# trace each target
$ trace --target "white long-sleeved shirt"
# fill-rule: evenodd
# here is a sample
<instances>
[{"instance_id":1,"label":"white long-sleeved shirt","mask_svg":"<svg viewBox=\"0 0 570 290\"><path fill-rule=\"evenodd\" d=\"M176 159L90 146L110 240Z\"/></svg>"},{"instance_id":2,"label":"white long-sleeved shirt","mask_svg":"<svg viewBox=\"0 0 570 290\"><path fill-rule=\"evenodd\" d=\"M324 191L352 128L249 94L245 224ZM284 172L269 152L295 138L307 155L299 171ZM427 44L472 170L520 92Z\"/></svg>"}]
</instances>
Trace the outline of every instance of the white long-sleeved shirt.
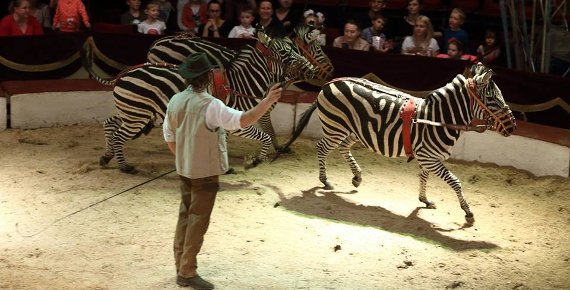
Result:
<instances>
[{"instance_id":1,"label":"white long-sleeved shirt","mask_svg":"<svg viewBox=\"0 0 570 290\"><path fill-rule=\"evenodd\" d=\"M205 117L206 126L211 130L213 130L218 127L221 127L227 130L234 130L241 129L240 120L243 112L227 106L219 99L214 99L209 104L206 110ZM176 142L176 128L169 128L168 115L166 115L163 124L163 134L166 142ZM201 94L206 94L205 92L201 92Z\"/></svg>"}]
</instances>

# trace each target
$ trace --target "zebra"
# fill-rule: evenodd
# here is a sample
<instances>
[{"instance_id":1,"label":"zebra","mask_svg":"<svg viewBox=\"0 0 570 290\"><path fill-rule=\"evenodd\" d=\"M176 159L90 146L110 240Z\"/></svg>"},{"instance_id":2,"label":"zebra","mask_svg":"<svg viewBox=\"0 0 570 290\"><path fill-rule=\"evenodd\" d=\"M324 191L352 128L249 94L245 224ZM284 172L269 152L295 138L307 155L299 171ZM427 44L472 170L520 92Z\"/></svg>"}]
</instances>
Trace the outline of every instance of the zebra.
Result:
<instances>
[{"instance_id":1,"label":"zebra","mask_svg":"<svg viewBox=\"0 0 570 290\"><path fill-rule=\"evenodd\" d=\"M194 37L184 34L168 36L159 39L151 45L147 54L147 61L153 63L164 63L179 64L183 62L189 54L199 52L204 52L212 63L217 62L221 62L225 66L235 55L235 51L202 38ZM328 80L332 77L334 69L331 61L324 52L317 39L319 31L313 26L303 24L294 28L293 39L286 37L281 40L287 42L294 48L296 53L300 54L307 58L318 70L315 75L315 79L324 80ZM263 38L265 35L262 28L258 28L258 37Z\"/></svg>"},{"instance_id":2,"label":"zebra","mask_svg":"<svg viewBox=\"0 0 570 290\"><path fill-rule=\"evenodd\" d=\"M334 188L326 175L326 159L331 150L337 148L353 172L352 184L357 188L362 180L360 167L350 152L351 146L359 142L372 151L387 157L407 156L411 159L415 157L419 163L420 175L419 200L429 208L435 208L435 204L426 198L426 185L429 174L434 174L445 181L456 193L461 207L466 213L466 225L472 225L475 217L463 195L460 180L444 166L443 161L449 158L453 147L464 130L473 130L481 132L487 129L493 129L506 137L512 134L517 127L513 114L504 100L500 90L491 78L493 74L492 70L479 63L470 68L470 79L460 74L444 86L431 92L425 99L416 98L400 91L359 78L341 78L333 80L323 86L315 101L303 114L297 128L284 147L288 147L298 137L316 108L322 126L323 138L316 144L319 166L319 179L324 185L325 190ZM484 119L486 124L477 126L469 125L473 119Z\"/></svg>"},{"instance_id":3,"label":"zebra","mask_svg":"<svg viewBox=\"0 0 570 290\"><path fill-rule=\"evenodd\" d=\"M225 66L236 53L232 50L224 47L220 45L198 37L191 37L187 35L177 35L164 37L154 42L149 49L147 56L147 60L152 63L166 63L179 64L189 55L196 52L205 52L212 64L217 62ZM327 57L317 39L318 33L314 26L306 25L299 25L294 30L293 38L285 37L280 39L286 44L295 49L295 52L304 56L316 67L316 71L309 71L314 74L303 78L307 80L330 80L333 74L334 69L331 60ZM270 115L271 109L258 120L259 127L270 137L275 151L280 151L284 148L280 146L271 121ZM227 105L240 110L246 111L254 107L259 101L258 99L237 97L228 101ZM263 28L258 29L258 38L264 38Z\"/></svg>"},{"instance_id":4,"label":"zebra","mask_svg":"<svg viewBox=\"0 0 570 290\"><path fill-rule=\"evenodd\" d=\"M82 58L84 66L95 79L106 85L114 85L113 93L118 114L104 121L104 128L106 140L106 152L100 159L100 165L104 166L115 156L122 172L134 172L135 168L127 163L124 156L123 149L125 142L150 131L155 121L159 118L163 118L169 99L175 94L185 89L186 85L184 80L177 72L177 65L164 63L158 64L147 63L133 67L122 72L113 80L106 80L99 77L93 72L90 47L86 44L82 51ZM290 45L277 39L265 39L268 45L262 44L266 49L267 53L263 53L257 48L247 45L238 51L225 69L228 83L230 88L226 102L231 104L235 107L243 107L242 100L248 101L256 96L264 96L267 89L271 83L275 83L289 81L287 75L299 79L312 76L315 69L305 58L298 54L294 53ZM253 125L230 133L234 135L259 140L263 143L261 151L252 161L252 165L256 165L267 157L267 152L271 144L271 138Z\"/></svg>"}]
</instances>

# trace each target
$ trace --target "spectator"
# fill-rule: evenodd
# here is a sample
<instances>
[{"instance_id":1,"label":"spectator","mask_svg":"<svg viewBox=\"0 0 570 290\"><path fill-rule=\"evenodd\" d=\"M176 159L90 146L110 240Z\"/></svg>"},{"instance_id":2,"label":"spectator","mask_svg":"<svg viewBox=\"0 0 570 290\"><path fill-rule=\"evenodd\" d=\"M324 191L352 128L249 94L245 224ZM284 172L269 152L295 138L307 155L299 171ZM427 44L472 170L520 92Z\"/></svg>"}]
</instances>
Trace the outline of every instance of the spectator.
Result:
<instances>
[{"instance_id":1,"label":"spectator","mask_svg":"<svg viewBox=\"0 0 570 290\"><path fill-rule=\"evenodd\" d=\"M485 42L477 48L477 57L483 64L488 65L492 63L500 56L501 52L500 47L497 42L496 33L491 30L487 30L485 34Z\"/></svg>"},{"instance_id":2,"label":"spectator","mask_svg":"<svg viewBox=\"0 0 570 290\"><path fill-rule=\"evenodd\" d=\"M81 27L81 22L86 28L90 29L91 27L86 9L82 1L80 0L57 0L57 4L54 17L52 28L54 30L58 29L62 32L76 32L80 31Z\"/></svg>"},{"instance_id":3,"label":"spectator","mask_svg":"<svg viewBox=\"0 0 570 290\"><path fill-rule=\"evenodd\" d=\"M130 24L137 25L145 20L146 16L142 10L141 12L141 0L127 0L126 3L128 7L128 10L121 15L121 24L129 25Z\"/></svg>"},{"instance_id":4,"label":"spectator","mask_svg":"<svg viewBox=\"0 0 570 290\"><path fill-rule=\"evenodd\" d=\"M201 25L203 25L207 22L208 18L207 11L207 5L203 3L199 0L189 0L182 8L182 16L181 21L185 30L193 36L197 34Z\"/></svg>"},{"instance_id":5,"label":"spectator","mask_svg":"<svg viewBox=\"0 0 570 290\"><path fill-rule=\"evenodd\" d=\"M145 9L146 19L142 22L137 25L139 33L148 34L160 34L158 35L164 34L166 29L166 25L160 18L160 2L156 1L152 1L147 4Z\"/></svg>"},{"instance_id":6,"label":"spectator","mask_svg":"<svg viewBox=\"0 0 570 290\"><path fill-rule=\"evenodd\" d=\"M314 27L318 30L319 33L317 37L317 40L321 46L325 46L326 44L326 35L324 32L324 25L325 19L324 15L320 12L316 12L316 14L311 8L303 13L304 18L304 22L306 25L310 25Z\"/></svg>"},{"instance_id":7,"label":"spectator","mask_svg":"<svg viewBox=\"0 0 570 290\"><path fill-rule=\"evenodd\" d=\"M392 42L386 40L386 36L383 32L386 22L386 18L380 14L377 13L373 15L371 22L371 26L364 29L361 34L361 38L365 40L370 44L374 51L383 52L388 52L392 47Z\"/></svg>"},{"instance_id":8,"label":"spectator","mask_svg":"<svg viewBox=\"0 0 570 290\"><path fill-rule=\"evenodd\" d=\"M301 16L300 11L292 7L292 0L279 0L278 3L279 5L277 9L275 9L275 19L281 23L284 29L286 35L290 35L293 31L294 27L300 22Z\"/></svg>"},{"instance_id":9,"label":"spectator","mask_svg":"<svg viewBox=\"0 0 570 290\"><path fill-rule=\"evenodd\" d=\"M397 44L401 44L402 39L408 36L413 35L415 28L416 19L420 16L421 10L423 6L423 0L408 0L407 4L407 8L408 14L401 18L397 18L394 24L394 40Z\"/></svg>"},{"instance_id":10,"label":"spectator","mask_svg":"<svg viewBox=\"0 0 570 290\"><path fill-rule=\"evenodd\" d=\"M420 15L416 20L413 35L406 37L403 42L401 52L402 54L415 55L430 56L428 57L436 56L439 52L439 46L437 42L433 37L434 34L433 27L430 20L427 16Z\"/></svg>"},{"instance_id":11,"label":"spectator","mask_svg":"<svg viewBox=\"0 0 570 290\"><path fill-rule=\"evenodd\" d=\"M268 0L262 0L259 2L258 13L258 17L256 20L254 27L258 28L258 24L262 26L266 34L273 38L274 37L281 37L285 36L285 31L282 23L275 19L273 15L273 6L272 1Z\"/></svg>"},{"instance_id":12,"label":"spectator","mask_svg":"<svg viewBox=\"0 0 570 290\"><path fill-rule=\"evenodd\" d=\"M50 30L52 25L51 12L50 8L47 4L39 2L38 0L30 0L30 14L34 16L39 21L42 26L44 31L49 30Z\"/></svg>"},{"instance_id":13,"label":"spectator","mask_svg":"<svg viewBox=\"0 0 570 290\"><path fill-rule=\"evenodd\" d=\"M437 55L437 57L441 58L445 58L461 60L467 60L472 62L475 63L477 62L477 57L473 55L467 54L464 53L464 51L463 44L458 40L453 38L448 41L447 48L447 53L443 54L443 53Z\"/></svg>"},{"instance_id":14,"label":"spectator","mask_svg":"<svg viewBox=\"0 0 570 290\"><path fill-rule=\"evenodd\" d=\"M159 5L159 20L163 21L165 24L168 23L171 14L174 9L171 2L168 0L151 0L153 1L157 1Z\"/></svg>"},{"instance_id":15,"label":"spectator","mask_svg":"<svg viewBox=\"0 0 570 290\"><path fill-rule=\"evenodd\" d=\"M215 37L213 38L227 37L229 33L233 26L230 22L225 20L221 18L221 3L216 0L212 0L208 3L207 8L208 20L201 27L200 25L199 34L203 37Z\"/></svg>"},{"instance_id":16,"label":"spectator","mask_svg":"<svg viewBox=\"0 0 570 290\"><path fill-rule=\"evenodd\" d=\"M240 15L240 20L241 24L234 27L229 33L228 38L254 38L255 29L252 25L254 18L254 14L253 10L249 9L241 12Z\"/></svg>"},{"instance_id":17,"label":"spectator","mask_svg":"<svg viewBox=\"0 0 570 290\"><path fill-rule=\"evenodd\" d=\"M464 11L460 8L454 8L451 12L448 22L450 27L443 29L443 43L448 44L449 40L453 38L459 41L463 44L465 53L470 53L469 46L469 38L467 32L461 27L464 23L466 19L466 15ZM446 46L443 50L444 54L447 49Z\"/></svg>"},{"instance_id":18,"label":"spectator","mask_svg":"<svg viewBox=\"0 0 570 290\"><path fill-rule=\"evenodd\" d=\"M388 0L369 0L369 8L367 11L356 13L354 14L353 19L357 21L360 27L365 27L373 21L373 17L378 14L383 15L382 9L386 8ZM388 39L392 39L393 37L392 33L392 29L385 19L385 24L383 30L383 32Z\"/></svg>"},{"instance_id":19,"label":"spectator","mask_svg":"<svg viewBox=\"0 0 570 290\"><path fill-rule=\"evenodd\" d=\"M453 38L448 41L447 50L448 51L444 54L438 54L438 57L444 58L457 59L462 59L463 53L463 44L458 40Z\"/></svg>"},{"instance_id":20,"label":"spectator","mask_svg":"<svg viewBox=\"0 0 570 290\"><path fill-rule=\"evenodd\" d=\"M39 35L43 34L43 30L38 20L30 14L31 4L29 0L15 0L10 3L8 7L10 14L4 16L0 22L0 36L10 36L33 35Z\"/></svg>"},{"instance_id":21,"label":"spectator","mask_svg":"<svg viewBox=\"0 0 570 290\"><path fill-rule=\"evenodd\" d=\"M239 25L241 12L245 10L250 10L257 11L258 7L256 1L257 0L227 0L223 2L224 6L224 12L223 17L228 21L234 26Z\"/></svg>"},{"instance_id":22,"label":"spectator","mask_svg":"<svg viewBox=\"0 0 570 290\"><path fill-rule=\"evenodd\" d=\"M179 66L179 72L189 85L187 89L173 96L168 104L163 124L163 134L168 147L175 157L176 172L179 176L181 198L174 240L174 254L177 273L176 283L181 286L189 286L195 289L214 289L214 285L200 277L197 272L197 256L201 248L210 223L210 219L219 187L219 177L229 169L226 140L227 136L225 130L236 130L252 125L270 109L281 97L282 89L275 85L269 90L266 97L261 99L256 106L245 112L228 107L224 103L207 92L213 78L211 71L214 67L208 60L204 52L189 55L186 62Z\"/></svg>"},{"instance_id":23,"label":"spectator","mask_svg":"<svg viewBox=\"0 0 570 290\"><path fill-rule=\"evenodd\" d=\"M344 34L334 39L333 47L344 48L356 50L370 51L370 46L366 40L360 38L361 30L356 21L351 19L352 20L348 20L344 27Z\"/></svg>"}]
</instances>

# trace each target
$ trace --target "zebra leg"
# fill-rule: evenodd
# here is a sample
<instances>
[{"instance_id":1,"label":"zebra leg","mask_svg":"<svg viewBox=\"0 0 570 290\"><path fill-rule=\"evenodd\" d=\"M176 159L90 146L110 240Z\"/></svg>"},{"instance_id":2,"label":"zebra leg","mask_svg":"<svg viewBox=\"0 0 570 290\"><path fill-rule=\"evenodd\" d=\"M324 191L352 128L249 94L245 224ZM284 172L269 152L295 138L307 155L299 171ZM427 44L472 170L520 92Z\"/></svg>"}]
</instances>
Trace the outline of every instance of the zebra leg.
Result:
<instances>
[{"instance_id":1,"label":"zebra leg","mask_svg":"<svg viewBox=\"0 0 570 290\"><path fill-rule=\"evenodd\" d=\"M466 214L465 216L467 225L472 225L474 222L474 216L470 209L468 203L465 199L462 190L461 183L458 178L445 167L441 161L437 160L431 160L419 159L422 158L418 156L418 161L421 167L439 177L443 180L455 191L457 196L459 200L460 205ZM421 180L422 175L420 175ZM427 182L427 176L426 179Z\"/></svg>"},{"instance_id":2,"label":"zebra leg","mask_svg":"<svg viewBox=\"0 0 570 290\"><path fill-rule=\"evenodd\" d=\"M120 127L122 122L121 121L120 116L116 115L109 118L104 121L104 131L106 146L106 151L104 155L100 157L99 164L103 166L109 163L115 155L113 147L114 147L114 141L113 136Z\"/></svg>"},{"instance_id":3,"label":"zebra leg","mask_svg":"<svg viewBox=\"0 0 570 290\"><path fill-rule=\"evenodd\" d=\"M289 153L291 149L289 148L283 150L282 146L280 146L278 141L273 127L272 124L270 116L270 111L269 111L261 117L258 121L258 123L261 128L264 132L270 136L272 145L273 145L275 151L278 152L285 153Z\"/></svg>"},{"instance_id":4,"label":"zebra leg","mask_svg":"<svg viewBox=\"0 0 570 290\"><path fill-rule=\"evenodd\" d=\"M250 168L256 166L267 159L267 152L271 145L271 137L267 134L261 130L254 126L249 126L239 130L232 131L230 132L232 135L254 140L258 140L262 143L262 147L260 152L257 156L253 157L251 161L246 161L246 168Z\"/></svg>"},{"instance_id":5,"label":"zebra leg","mask_svg":"<svg viewBox=\"0 0 570 290\"><path fill-rule=\"evenodd\" d=\"M340 143L345 139L343 137L336 139L331 138L326 136L326 131L325 136L316 145L317 149L317 153L319 164L319 179L324 185L324 189L335 189L332 185L328 180L326 174L326 159L330 151L338 147Z\"/></svg>"},{"instance_id":6,"label":"zebra leg","mask_svg":"<svg viewBox=\"0 0 570 290\"><path fill-rule=\"evenodd\" d=\"M142 132L143 129L149 121L147 118L147 120L135 122L123 122L121 126L112 136L113 140L113 148L117 161L119 165L119 169L123 172L128 173L136 173L135 167L127 163L124 154L124 146L127 140L131 140L143 133Z\"/></svg>"},{"instance_id":7,"label":"zebra leg","mask_svg":"<svg viewBox=\"0 0 570 290\"><path fill-rule=\"evenodd\" d=\"M351 170L353 174L352 182L353 186L358 187L362 181L361 174L361 169L360 167L352 155L350 151L351 146L352 146L358 141L351 135L342 141L339 147L339 152L344 158L347 163L349 163Z\"/></svg>"},{"instance_id":8,"label":"zebra leg","mask_svg":"<svg viewBox=\"0 0 570 290\"><path fill-rule=\"evenodd\" d=\"M424 203L425 203L427 208L433 209L437 208L434 202L428 200L426 194L426 188L427 182L429 175L429 171L425 170L424 169L420 167L420 173L419 177L420 179L420 183L419 200Z\"/></svg>"}]
</instances>

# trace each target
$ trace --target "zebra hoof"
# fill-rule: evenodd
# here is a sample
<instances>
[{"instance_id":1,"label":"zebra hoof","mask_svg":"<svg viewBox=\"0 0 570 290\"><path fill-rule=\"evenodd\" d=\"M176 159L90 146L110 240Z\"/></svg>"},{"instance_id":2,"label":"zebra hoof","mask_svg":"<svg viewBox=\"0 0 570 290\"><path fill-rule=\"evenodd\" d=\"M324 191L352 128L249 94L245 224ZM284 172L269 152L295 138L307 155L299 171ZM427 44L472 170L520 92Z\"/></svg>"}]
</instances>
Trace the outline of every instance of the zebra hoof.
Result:
<instances>
[{"instance_id":1,"label":"zebra hoof","mask_svg":"<svg viewBox=\"0 0 570 290\"><path fill-rule=\"evenodd\" d=\"M233 168L229 168L224 174L226 175L231 174L237 174L237 171Z\"/></svg>"},{"instance_id":2,"label":"zebra hoof","mask_svg":"<svg viewBox=\"0 0 570 290\"><path fill-rule=\"evenodd\" d=\"M100 157L99 164L102 166L107 165L113 157L113 156L104 155Z\"/></svg>"},{"instance_id":3,"label":"zebra hoof","mask_svg":"<svg viewBox=\"0 0 570 290\"><path fill-rule=\"evenodd\" d=\"M352 183L354 187L359 187L359 186L361 183L362 179L359 177L353 177L352 179Z\"/></svg>"},{"instance_id":4,"label":"zebra hoof","mask_svg":"<svg viewBox=\"0 0 570 290\"><path fill-rule=\"evenodd\" d=\"M127 164L120 167L120 171L124 173L134 174L138 172L135 168L136 167Z\"/></svg>"},{"instance_id":5,"label":"zebra hoof","mask_svg":"<svg viewBox=\"0 0 570 290\"><path fill-rule=\"evenodd\" d=\"M466 221L464 225L464 227L469 227L473 226L475 221L474 217L472 213L470 213L465 216Z\"/></svg>"},{"instance_id":6,"label":"zebra hoof","mask_svg":"<svg viewBox=\"0 0 570 290\"><path fill-rule=\"evenodd\" d=\"M423 200L420 198L419 200L425 204L426 206L426 208L431 209L435 209L437 208L434 202L430 201L426 199L427 200Z\"/></svg>"},{"instance_id":7,"label":"zebra hoof","mask_svg":"<svg viewBox=\"0 0 570 290\"><path fill-rule=\"evenodd\" d=\"M262 163L262 160L260 158L256 157L250 160L246 160L244 163L244 168L247 169L253 168Z\"/></svg>"},{"instance_id":8,"label":"zebra hoof","mask_svg":"<svg viewBox=\"0 0 570 290\"><path fill-rule=\"evenodd\" d=\"M330 182L326 181L327 182L323 182L324 186L325 191L326 190L330 190L334 189L334 187Z\"/></svg>"}]
</instances>

